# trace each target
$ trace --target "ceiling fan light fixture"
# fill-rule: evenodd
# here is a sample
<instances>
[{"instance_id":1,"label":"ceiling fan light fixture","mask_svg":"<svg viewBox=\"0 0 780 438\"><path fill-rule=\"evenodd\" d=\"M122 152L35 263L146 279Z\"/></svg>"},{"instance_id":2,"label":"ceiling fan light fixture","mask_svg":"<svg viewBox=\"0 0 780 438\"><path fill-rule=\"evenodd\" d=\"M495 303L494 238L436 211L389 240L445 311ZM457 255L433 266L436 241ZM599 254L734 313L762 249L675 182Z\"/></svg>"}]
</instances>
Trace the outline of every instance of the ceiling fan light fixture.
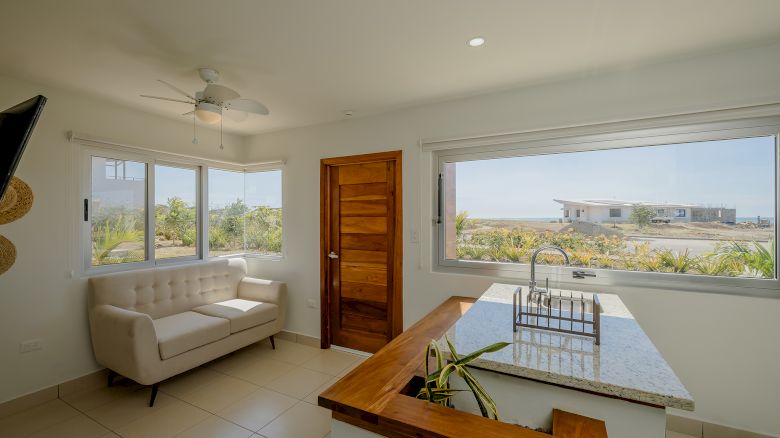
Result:
<instances>
[{"instance_id":1,"label":"ceiling fan light fixture","mask_svg":"<svg viewBox=\"0 0 780 438\"><path fill-rule=\"evenodd\" d=\"M222 109L217 105L211 103L205 102L201 102L196 105L196 108L194 114L201 122L208 124L213 124L217 123L221 120L222 116Z\"/></svg>"}]
</instances>

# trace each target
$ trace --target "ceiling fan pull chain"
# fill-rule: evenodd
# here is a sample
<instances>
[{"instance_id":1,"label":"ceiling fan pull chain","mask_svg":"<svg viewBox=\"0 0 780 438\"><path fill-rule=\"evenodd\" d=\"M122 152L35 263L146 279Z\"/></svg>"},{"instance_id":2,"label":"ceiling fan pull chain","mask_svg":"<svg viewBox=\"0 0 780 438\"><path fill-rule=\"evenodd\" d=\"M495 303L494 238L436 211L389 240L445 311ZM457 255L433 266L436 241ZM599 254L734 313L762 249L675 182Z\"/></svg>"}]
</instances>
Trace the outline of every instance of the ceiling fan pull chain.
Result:
<instances>
[{"instance_id":1,"label":"ceiling fan pull chain","mask_svg":"<svg viewBox=\"0 0 780 438\"><path fill-rule=\"evenodd\" d=\"M220 118L220 147L219 145L220 150L224 150L223 142L222 137L223 139L223 118Z\"/></svg>"},{"instance_id":2,"label":"ceiling fan pull chain","mask_svg":"<svg viewBox=\"0 0 780 438\"><path fill-rule=\"evenodd\" d=\"M196 127L197 125L197 121L195 116L193 113L193 136L192 143L194 144L198 144L197 133Z\"/></svg>"}]
</instances>

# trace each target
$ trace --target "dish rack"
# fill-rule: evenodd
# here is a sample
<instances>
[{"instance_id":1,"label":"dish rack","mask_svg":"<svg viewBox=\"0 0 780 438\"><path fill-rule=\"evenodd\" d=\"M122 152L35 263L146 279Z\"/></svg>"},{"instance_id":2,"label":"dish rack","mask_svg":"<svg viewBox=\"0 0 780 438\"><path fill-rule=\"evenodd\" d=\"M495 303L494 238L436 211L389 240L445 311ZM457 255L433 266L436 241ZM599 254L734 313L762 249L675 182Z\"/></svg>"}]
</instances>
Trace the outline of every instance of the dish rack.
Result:
<instances>
[{"instance_id":1,"label":"dish rack","mask_svg":"<svg viewBox=\"0 0 780 438\"><path fill-rule=\"evenodd\" d=\"M570 291L567 297L561 293L554 294L547 289L542 291L538 290L532 292L529 287L525 305L523 305L522 294L522 287L517 287L513 295L513 308L514 318L513 329L516 333L519 327L526 327L594 338L594 345L600 345L600 321L601 305L597 294L593 294L592 299L586 298L581 292L579 298Z\"/></svg>"}]
</instances>

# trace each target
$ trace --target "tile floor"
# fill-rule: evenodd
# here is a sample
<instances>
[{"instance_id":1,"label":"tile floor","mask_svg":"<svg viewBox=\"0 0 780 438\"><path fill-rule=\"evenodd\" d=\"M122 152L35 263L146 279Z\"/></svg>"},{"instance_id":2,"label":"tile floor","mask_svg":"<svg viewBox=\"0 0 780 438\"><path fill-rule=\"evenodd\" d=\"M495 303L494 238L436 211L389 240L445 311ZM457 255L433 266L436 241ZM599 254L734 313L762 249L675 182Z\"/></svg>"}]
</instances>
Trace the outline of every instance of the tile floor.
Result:
<instances>
[{"instance_id":1,"label":"tile floor","mask_svg":"<svg viewBox=\"0 0 780 438\"><path fill-rule=\"evenodd\" d=\"M335 350L323 350L279 339L274 351L267 340L243 349L163 382L154 407L147 407L150 389L126 380L118 380L113 388L104 387L51 401L0 420L1 437L71 437L88 438L111 437L195 437L245 438L249 437L284 438L322 438L330 435L330 411L317 406L317 395L362 361L363 357Z\"/></svg>"},{"instance_id":2,"label":"tile floor","mask_svg":"<svg viewBox=\"0 0 780 438\"><path fill-rule=\"evenodd\" d=\"M280 339L276 341L277 350L272 350L267 340L243 349L163 382L154 407L147 407L150 389L125 379L117 381L112 388L102 387L94 390L72 394L37 406L22 412L0 419L0 435L4 438L24 437L89 438L115 437L260 438L324 438L330 435L330 411L317 406L317 396L365 359L361 356L335 350L324 350ZM717 430L693 430L690 424L675 424L676 430L685 430L687 434L668 431L666 438L715 438L752 437L757 435L735 435Z\"/></svg>"}]
</instances>

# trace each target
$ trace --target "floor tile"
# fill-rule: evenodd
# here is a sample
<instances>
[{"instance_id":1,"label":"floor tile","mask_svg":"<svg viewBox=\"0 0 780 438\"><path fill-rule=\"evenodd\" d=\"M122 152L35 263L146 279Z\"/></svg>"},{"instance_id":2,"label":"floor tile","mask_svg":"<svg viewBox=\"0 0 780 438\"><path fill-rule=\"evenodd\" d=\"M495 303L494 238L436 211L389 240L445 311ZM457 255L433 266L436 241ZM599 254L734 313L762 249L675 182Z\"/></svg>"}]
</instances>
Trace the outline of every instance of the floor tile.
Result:
<instances>
[{"instance_id":1,"label":"floor tile","mask_svg":"<svg viewBox=\"0 0 780 438\"><path fill-rule=\"evenodd\" d=\"M209 382L220 375L220 373L211 369L202 367L199 367L178 375L162 382L159 389L164 392L177 397L183 394L191 391Z\"/></svg>"},{"instance_id":2,"label":"floor tile","mask_svg":"<svg viewBox=\"0 0 780 438\"><path fill-rule=\"evenodd\" d=\"M28 436L31 438L42 438L46 437L57 438L98 438L110 433L110 431L85 415L81 414L70 419Z\"/></svg>"},{"instance_id":3,"label":"floor tile","mask_svg":"<svg viewBox=\"0 0 780 438\"><path fill-rule=\"evenodd\" d=\"M318 405L318 397L320 393L321 393L340 380L337 376L319 387L306 396L303 400L314 405Z\"/></svg>"},{"instance_id":4,"label":"floor tile","mask_svg":"<svg viewBox=\"0 0 780 438\"><path fill-rule=\"evenodd\" d=\"M221 411L218 415L236 424L253 431L257 431L287 410L295 405L300 400L266 389L262 388L257 391L227 407L225 410Z\"/></svg>"},{"instance_id":5,"label":"floor tile","mask_svg":"<svg viewBox=\"0 0 780 438\"><path fill-rule=\"evenodd\" d=\"M187 403L178 400L174 400L166 406L152 413L129 423L115 430L120 435L126 438L147 437L162 438L171 437L192 427L209 417L210 414Z\"/></svg>"},{"instance_id":6,"label":"floor tile","mask_svg":"<svg viewBox=\"0 0 780 438\"><path fill-rule=\"evenodd\" d=\"M351 371L359 365L363 363L366 359L369 359L366 357L359 357L357 361L351 364L346 368L336 375L340 378L345 376Z\"/></svg>"},{"instance_id":7,"label":"floor tile","mask_svg":"<svg viewBox=\"0 0 780 438\"><path fill-rule=\"evenodd\" d=\"M252 431L245 429L212 414L210 417L192 427L177 435L176 438L246 438L252 435Z\"/></svg>"},{"instance_id":8,"label":"floor tile","mask_svg":"<svg viewBox=\"0 0 780 438\"><path fill-rule=\"evenodd\" d=\"M11 415L0 420L0 429L4 438L21 437L30 435L48 428L80 415L79 411L68 405L62 400L57 399L42 404L30 409Z\"/></svg>"},{"instance_id":9,"label":"floor tile","mask_svg":"<svg viewBox=\"0 0 780 438\"><path fill-rule=\"evenodd\" d=\"M121 379L116 382L114 386L110 387L106 386L99 388L62 397L64 401L78 410L85 412L106 404L118 399L126 397L132 393L142 389L144 387L128 379Z\"/></svg>"},{"instance_id":10,"label":"floor tile","mask_svg":"<svg viewBox=\"0 0 780 438\"><path fill-rule=\"evenodd\" d=\"M319 387L333 378L333 376L304 368L298 367L288 372L264 385L267 388L298 399L302 399Z\"/></svg>"},{"instance_id":11,"label":"floor tile","mask_svg":"<svg viewBox=\"0 0 780 438\"><path fill-rule=\"evenodd\" d=\"M261 386L279 377L292 368L291 364L277 360L256 357L249 360L244 360L241 364L234 367L227 374L240 379L245 380L257 385Z\"/></svg>"},{"instance_id":12,"label":"floor tile","mask_svg":"<svg viewBox=\"0 0 780 438\"><path fill-rule=\"evenodd\" d=\"M148 406L150 392L150 388L145 388L134 392L125 397L121 398L86 412L87 415L102 425L112 430L116 430L129 423L163 409L176 400L172 397L164 393L158 393L153 407Z\"/></svg>"},{"instance_id":13,"label":"floor tile","mask_svg":"<svg viewBox=\"0 0 780 438\"><path fill-rule=\"evenodd\" d=\"M259 353L262 357L279 360L296 365L300 365L320 353L323 350L287 341L280 340L276 342L276 349L273 350L260 347L256 347L255 351Z\"/></svg>"},{"instance_id":14,"label":"floor tile","mask_svg":"<svg viewBox=\"0 0 780 438\"><path fill-rule=\"evenodd\" d=\"M225 373L229 373L246 363L246 362L260 358L263 354L259 349L248 347L229 354L209 363L208 367L214 370Z\"/></svg>"},{"instance_id":15,"label":"floor tile","mask_svg":"<svg viewBox=\"0 0 780 438\"><path fill-rule=\"evenodd\" d=\"M278 417L273 421L258 432L268 438L321 438L330 432L331 411L305 402L299 402L298 404Z\"/></svg>"},{"instance_id":16,"label":"floor tile","mask_svg":"<svg viewBox=\"0 0 780 438\"><path fill-rule=\"evenodd\" d=\"M345 370L360 359L359 356L344 352L329 349L325 350L321 350L320 353L303 363L303 367L335 376Z\"/></svg>"},{"instance_id":17,"label":"floor tile","mask_svg":"<svg viewBox=\"0 0 780 438\"><path fill-rule=\"evenodd\" d=\"M666 431L666 438L699 438L692 435L683 434L678 432L670 431Z\"/></svg>"},{"instance_id":18,"label":"floor tile","mask_svg":"<svg viewBox=\"0 0 780 438\"><path fill-rule=\"evenodd\" d=\"M238 400L259 389L259 387L245 381L226 375L219 375L210 380L209 382L185 393L181 394L178 398L207 411L212 413L216 413Z\"/></svg>"}]
</instances>

